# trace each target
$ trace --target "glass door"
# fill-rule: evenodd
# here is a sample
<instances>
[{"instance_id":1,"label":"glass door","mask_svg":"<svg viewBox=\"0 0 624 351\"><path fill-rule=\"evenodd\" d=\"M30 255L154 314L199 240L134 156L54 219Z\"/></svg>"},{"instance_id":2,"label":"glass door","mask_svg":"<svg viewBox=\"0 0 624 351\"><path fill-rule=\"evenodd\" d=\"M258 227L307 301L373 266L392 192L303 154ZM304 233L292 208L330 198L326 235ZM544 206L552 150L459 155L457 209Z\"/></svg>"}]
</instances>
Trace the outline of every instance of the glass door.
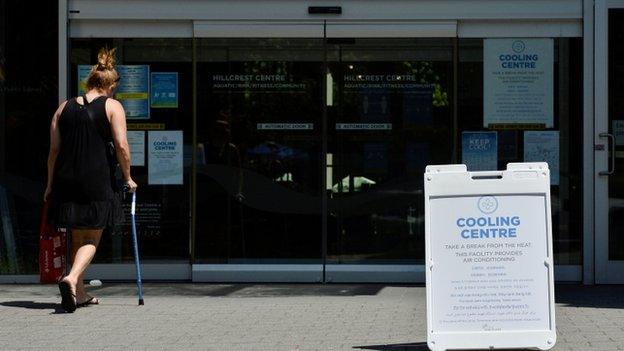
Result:
<instances>
[{"instance_id":1,"label":"glass door","mask_svg":"<svg viewBox=\"0 0 624 351\"><path fill-rule=\"evenodd\" d=\"M334 94L328 95L328 141L326 193L328 197L327 220L327 280L351 281L364 279L401 280L401 267L415 267L424 263L424 220L423 175L426 164L450 164L454 145L452 104L453 70L453 39L399 38L328 39L328 87L332 88ZM367 266L367 273L358 278L354 273Z\"/></svg>"},{"instance_id":2,"label":"glass door","mask_svg":"<svg viewBox=\"0 0 624 351\"><path fill-rule=\"evenodd\" d=\"M454 140L452 104L453 70L453 39L393 38L306 39L302 38L199 39L197 49L198 140L196 222L193 275L196 280L223 281L229 280L346 281L416 281L419 275L414 273L424 263L424 219L422 175L427 164L452 163ZM252 278L244 277L248 269L256 272Z\"/></svg>"},{"instance_id":3,"label":"glass door","mask_svg":"<svg viewBox=\"0 0 624 351\"><path fill-rule=\"evenodd\" d=\"M596 127L595 131L596 193L595 217L596 225L596 282L601 284L624 283L624 49L621 44L624 39L624 1L598 1L596 6L595 61L596 72L595 79L595 109Z\"/></svg>"},{"instance_id":4,"label":"glass door","mask_svg":"<svg viewBox=\"0 0 624 351\"><path fill-rule=\"evenodd\" d=\"M322 107L324 44L322 38L314 39L295 38L285 39L271 38L231 39L199 39L197 50L197 120L198 158L197 163L195 255L194 278L201 280L322 281L322 141ZM254 273L244 276L251 269Z\"/></svg>"}]
</instances>

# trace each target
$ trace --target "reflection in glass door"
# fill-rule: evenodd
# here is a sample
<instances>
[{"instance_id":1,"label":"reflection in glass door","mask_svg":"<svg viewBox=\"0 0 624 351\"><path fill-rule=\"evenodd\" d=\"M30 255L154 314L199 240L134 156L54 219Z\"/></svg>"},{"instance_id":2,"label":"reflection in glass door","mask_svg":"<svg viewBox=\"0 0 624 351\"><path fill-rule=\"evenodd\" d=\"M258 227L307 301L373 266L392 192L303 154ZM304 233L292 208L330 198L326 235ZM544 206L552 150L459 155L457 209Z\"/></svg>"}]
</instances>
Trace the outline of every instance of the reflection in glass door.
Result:
<instances>
[{"instance_id":1,"label":"reflection in glass door","mask_svg":"<svg viewBox=\"0 0 624 351\"><path fill-rule=\"evenodd\" d=\"M610 156L616 161L612 168L613 173L609 180L609 199L610 209L609 232L609 260L624 261L624 175L622 171L624 167L624 48L620 45L624 40L624 10L611 10L609 18L609 112L609 118L610 134L615 135L615 155Z\"/></svg>"},{"instance_id":2,"label":"reflection in glass door","mask_svg":"<svg viewBox=\"0 0 624 351\"><path fill-rule=\"evenodd\" d=\"M624 139L624 51L621 44L624 39L624 9L609 9L607 31L602 38L608 38L607 43L608 73L606 81L608 81L608 101L604 101L607 105L608 125L599 136L607 147L603 153L608 159L607 170L602 170L600 177L608 179L608 235L600 238L602 233L598 232L596 279L597 283L624 283ZM597 221L601 220L600 214L597 214ZM597 196L597 201L601 201L601 197ZM596 66L601 65L597 59ZM601 35L598 29L597 38ZM624 7L624 2L621 2L620 6ZM598 96L596 104L600 104ZM597 115L598 119L602 115ZM603 132L608 129L608 133Z\"/></svg>"},{"instance_id":3,"label":"reflection in glass door","mask_svg":"<svg viewBox=\"0 0 624 351\"><path fill-rule=\"evenodd\" d=\"M609 8L616 3L599 1L596 8L596 115L596 170L598 174L596 180L596 283L624 283L624 138L624 50L621 45L624 35L624 1L618 2L620 8Z\"/></svg>"},{"instance_id":4,"label":"reflection in glass door","mask_svg":"<svg viewBox=\"0 0 624 351\"><path fill-rule=\"evenodd\" d=\"M323 74L323 39L203 39L198 41L197 57L198 99L198 148L195 262L209 264L316 264L319 268L315 274L321 279L322 268L321 154L322 150L321 117Z\"/></svg>"},{"instance_id":5,"label":"reflection in glass door","mask_svg":"<svg viewBox=\"0 0 624 351\"><path fill-rule=\"evenodd\" d=\"M423 174L425 165L450 163L453 147L451 95L453 79L453 47L451 39L351 39L328 43L330 78L334 91L328 112L329 139L327 192L328 198L328 264L424 264L424 241Z\"/></svg>"}]
</instances>

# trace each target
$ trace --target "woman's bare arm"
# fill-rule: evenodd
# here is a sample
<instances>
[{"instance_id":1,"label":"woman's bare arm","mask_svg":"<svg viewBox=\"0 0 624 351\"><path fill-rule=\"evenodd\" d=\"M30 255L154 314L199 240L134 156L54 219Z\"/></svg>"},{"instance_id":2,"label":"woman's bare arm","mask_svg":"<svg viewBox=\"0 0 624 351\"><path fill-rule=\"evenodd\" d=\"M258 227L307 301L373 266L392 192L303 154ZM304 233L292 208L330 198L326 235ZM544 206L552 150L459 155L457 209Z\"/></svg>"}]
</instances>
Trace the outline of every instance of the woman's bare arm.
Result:
<instances>
[{"instance_id":1,"label":"woman's bare arm","mask_svg":"<svg viewBox=\"0 0 624 351\"><path fill-rule=\"evenodd\" d=\"M111 130L116 150L117 158L120 165L124 180L132 192L136 188L136 183L131 179L130 166L131 157L127 137L127 132L125 112L121 103L113 99L108 99L106 103L107 109L109 113L111 126Z\"/></svg>"}]
</instances>

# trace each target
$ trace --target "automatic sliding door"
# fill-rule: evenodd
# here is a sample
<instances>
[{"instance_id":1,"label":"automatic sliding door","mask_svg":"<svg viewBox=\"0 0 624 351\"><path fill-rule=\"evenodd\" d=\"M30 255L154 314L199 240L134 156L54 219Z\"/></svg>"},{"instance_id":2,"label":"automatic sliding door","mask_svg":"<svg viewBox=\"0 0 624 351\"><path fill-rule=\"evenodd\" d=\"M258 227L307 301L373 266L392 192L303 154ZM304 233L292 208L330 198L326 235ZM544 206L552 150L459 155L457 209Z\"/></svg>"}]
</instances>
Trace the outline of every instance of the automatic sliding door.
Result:
<instances>
[{"instance_id":1,"label":"automatic sliding door","mask_svg":"<svg viewBox=\"0 0 624 351\"><path fill-rule=\"evenodd\" d=\"M426 163L451 163L453 140L451 99L452 83L452 41L448 39L351 39L328 43L325 49L322 39L203 39L198 41L198 164L194 280L273 280L270 271L277 266L307 266L307 272L282 277L288 281L312 281L322 279L323 264L327 263L326 281L348 281L335 272L336 266L348 275L368 264L380 274L361 271L367 280L415 280L413 269L424 263L424 220L422 175ZM322 241L324 215L327 223L327 260L323 262ZM328 135L322 133L323 102L327 101ZM329 71L323 72L326 48ZM328 152L323 155L323 138L327 138ZM201 265L207 267L203 275L197 275ZM387 274L387 267L403 274ZM327 209L322 208L323 196L327 197ZM323 97L324 87L333 92Z\"/></svg>"},{"instance_id":2,"label":"automatic sliding door","mask_svg":"<svg viewBox=\"0 0 624 351\"><path fill-rule=\"evenodd\" d=\"M308 265L306 281L322 279L321 175L322 159L321 113L323 74L323 39L200 39L197 51L198 107L198 152L195 262L201 264L252 264L259 270L264 265ZM218 274L212 273L204 279L218 280Z\"/></svg>"},{"instance_id":3,"label":"automatic sliding door","mask_svg":"<svg viewBox=\"0 0 624 351\"><path fill-rule=\"evenodd\" d=\"M342 39L328 45L330 74L334 88L329 115L329 130L328 183L326 190L329 197L328 220L328 262L333 268L328 270L328 277L348 282L349 271L339 268L348 265L378 265L374 270L384 271L383 265L422 265L424 261L424 237L423 174L425 165L451 163L453 144L451 97L453 68L452 63L452 41L448 39ZM362 276L354 279L403 280L406 276L383 276L368 273L367 277ZM412 271L405 274L414 276Z\"/></svg>"}]
</instances>

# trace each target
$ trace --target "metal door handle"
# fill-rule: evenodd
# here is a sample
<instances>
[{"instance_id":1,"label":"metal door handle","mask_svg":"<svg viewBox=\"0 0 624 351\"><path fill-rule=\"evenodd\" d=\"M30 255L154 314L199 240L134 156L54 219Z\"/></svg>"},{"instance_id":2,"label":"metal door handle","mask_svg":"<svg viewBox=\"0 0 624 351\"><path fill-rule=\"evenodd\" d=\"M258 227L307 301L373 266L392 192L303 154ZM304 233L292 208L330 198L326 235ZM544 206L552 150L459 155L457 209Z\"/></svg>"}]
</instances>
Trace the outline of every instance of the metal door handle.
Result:
<instances>
[{"instance_id":1,"label":"metal door handle","mask_svg":"<svg viewBox=\"0 0 624 351\"><path fill-rule=\"evenodd\" d=\"M599 175L603 176L607 176L612 175L615 171L615 138L613 134L607 133L601 133L600 132L599 137L603 138L607 138L611 139L610 155L610 159L609 168L607 171L603 171L599 172Z\"/></svg>"}]
</instances>

